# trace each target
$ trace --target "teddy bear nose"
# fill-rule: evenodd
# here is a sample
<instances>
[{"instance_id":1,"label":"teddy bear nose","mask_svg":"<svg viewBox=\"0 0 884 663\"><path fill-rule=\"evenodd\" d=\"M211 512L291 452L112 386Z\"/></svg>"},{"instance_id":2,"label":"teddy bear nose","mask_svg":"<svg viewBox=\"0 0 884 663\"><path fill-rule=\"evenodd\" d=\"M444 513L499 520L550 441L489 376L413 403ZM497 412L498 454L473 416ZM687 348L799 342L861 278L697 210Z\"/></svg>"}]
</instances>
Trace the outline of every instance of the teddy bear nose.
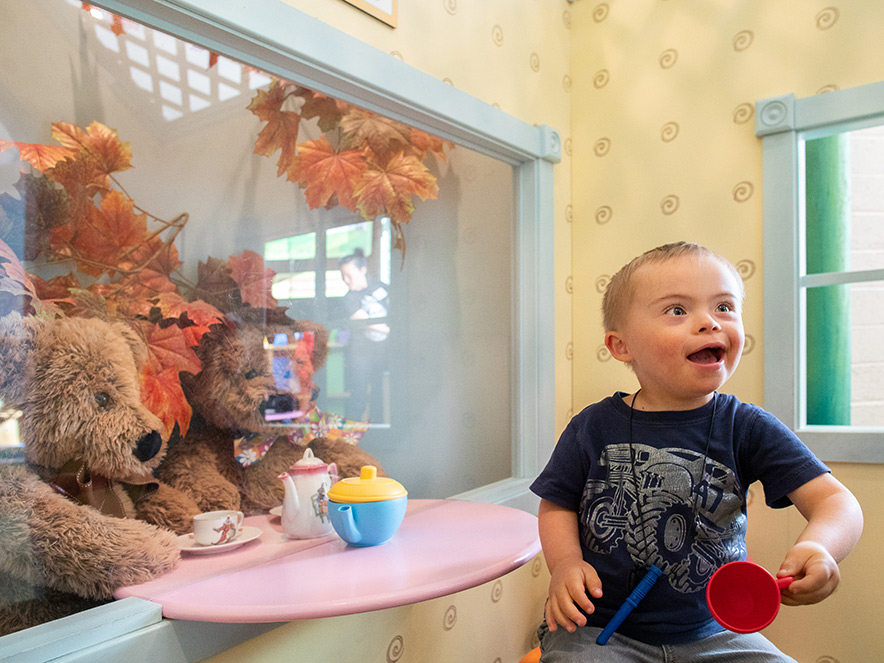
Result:
<instances>
[{"instance_id":1,"label":"teddy bear nose","mask_svg":"<svg viewBox=\"0 0 884 663\"><path fill-rule=\"evenodd\" d=\"M289 394L276 394L268 397L259 407L262 416L269 410L273 412L290 412L295 410L295 399Z\"/></svg>"},{"instance_id":2,"label":"teddy bear nose","mask_svg":"<svg viewBox=\"0 0 884 663\"><path fill-rule=\"evenodd\" d=\"M133 453L138 460L143 462L155 457L160 450L162 443L162 439L160 435L157 431L151 431L139 440Z\"/></svg>"}]
</instances>

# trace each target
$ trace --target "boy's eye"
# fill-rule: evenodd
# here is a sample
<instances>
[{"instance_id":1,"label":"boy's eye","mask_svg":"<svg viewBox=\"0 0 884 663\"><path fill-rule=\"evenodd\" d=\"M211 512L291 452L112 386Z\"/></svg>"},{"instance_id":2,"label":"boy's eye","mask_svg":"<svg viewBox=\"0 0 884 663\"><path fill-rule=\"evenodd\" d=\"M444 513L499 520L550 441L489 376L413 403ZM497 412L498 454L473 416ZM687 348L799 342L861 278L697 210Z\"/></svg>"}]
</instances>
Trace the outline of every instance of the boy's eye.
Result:
<instances>
[{"instance_id":1,"label":"boy's eye","mask_svg":"<svg viewBox=\"0 0 884 663\"><path fill-rule=\"evenodd\" d=\"M683 307L679 306L671 306L667 311L667 315L673 315L677 316L686 315L686 311Z\"/></svg>"},{"instance_id":2,"label":"boy's eye","mask_svg":"<svg viewBox=\"0 0 884 663\"><path fill-rule=\"evenodd\" d=\"M722 303L718 305L717 310L720 312L726 313L729 312L733 312L734 308L731 304L727 303Z\"/></svg>"}]
</instances>

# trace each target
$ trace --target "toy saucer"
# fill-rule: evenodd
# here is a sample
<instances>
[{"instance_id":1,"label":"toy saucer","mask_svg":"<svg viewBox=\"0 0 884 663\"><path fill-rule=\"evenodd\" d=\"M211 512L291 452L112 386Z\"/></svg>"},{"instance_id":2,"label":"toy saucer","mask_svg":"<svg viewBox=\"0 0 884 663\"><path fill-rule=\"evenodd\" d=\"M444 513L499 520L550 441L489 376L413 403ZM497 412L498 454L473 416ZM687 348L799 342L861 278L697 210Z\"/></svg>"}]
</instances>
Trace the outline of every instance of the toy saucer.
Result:
<instances>
[{"instance_id":1,"label":"toy saucer","mask_svg":"<svg viewBox=\"0 0 884 663\"><path fill-rule=\"evenodd\" d=\"M261 528L250 526L244 526L238 536L233 540L224 544L206 546L196 543L192 533L178 536L179 549L183 552L194 554L214 554L234 549L256 539L261 536L262 532Z\"/></svg>"},{"instance_id":2,"label":"toy saucer","mask_svg":"<svg viewBox=\"0 0 884 663\"><path fill-rule=\"evenodd\" d=\"M280 505L281 506L277 506L270 509L269 513L273 516L277 517L281 517L282 513L282 506Z\"/></svg>"}]
</instances>

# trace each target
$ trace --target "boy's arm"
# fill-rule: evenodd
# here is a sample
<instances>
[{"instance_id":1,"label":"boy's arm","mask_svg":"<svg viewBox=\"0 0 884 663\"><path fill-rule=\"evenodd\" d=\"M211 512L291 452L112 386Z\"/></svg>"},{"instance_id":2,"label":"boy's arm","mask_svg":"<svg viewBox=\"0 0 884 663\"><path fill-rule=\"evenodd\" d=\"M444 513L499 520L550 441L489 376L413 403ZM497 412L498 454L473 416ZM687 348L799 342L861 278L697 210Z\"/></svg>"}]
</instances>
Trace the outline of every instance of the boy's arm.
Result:
<instances>
[{"instance_id":1,"label":"boy's arm","mask_svg":"<svg viewBox=\"0 0 884 663\"><path fill-rule=\"evenodd\" d=\"M594 612L594 607L587 594L587 590L596 598L603 596L601 583L593 567L584 561L579 541L577 513L542 498L539 511L539 531L544 556L551 575L549 595L545 610L545 617L550 631L555 631L558 625L573 633L578 626L585 626L586 618L576 607L580 606L588 614Z\"/></svg>"},{"instance_id":2,"label":"boy's arm","mask_svg":"<svg viewBox=\"0 0 884 663\"><path fill-rule=\"evenodd\" d=\"M785 558L778 572L778 577L793 576L795 580L783 595L783 603L790 605L812 604L823 600L834 591L840 580L838 565L852 550L859 539L863 525L863 515L859 504L851 492L830 474L824 474L813 479L789 494L789 498L807 521L806 526Z\"/></svg>"}]
</instances>

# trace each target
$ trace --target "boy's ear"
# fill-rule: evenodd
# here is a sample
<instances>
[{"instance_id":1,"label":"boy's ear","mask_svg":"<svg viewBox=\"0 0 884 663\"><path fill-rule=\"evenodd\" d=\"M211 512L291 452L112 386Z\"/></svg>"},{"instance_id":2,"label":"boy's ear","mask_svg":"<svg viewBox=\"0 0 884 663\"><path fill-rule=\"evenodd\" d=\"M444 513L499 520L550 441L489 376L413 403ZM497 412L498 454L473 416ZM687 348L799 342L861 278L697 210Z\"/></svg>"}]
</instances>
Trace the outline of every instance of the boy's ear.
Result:
<instances>
[{"instance_id":1,"label":"boy's ear","mask_svg":"<svg viewBox=\"0 0 884 663\"><path fill-rule=\"evenodd\" d=\"M605 333L604 344L614 358L622 362L627 363L632 360L626 342L618 332L614 331L609 331Z\"/></svg>"}]
</instances>

